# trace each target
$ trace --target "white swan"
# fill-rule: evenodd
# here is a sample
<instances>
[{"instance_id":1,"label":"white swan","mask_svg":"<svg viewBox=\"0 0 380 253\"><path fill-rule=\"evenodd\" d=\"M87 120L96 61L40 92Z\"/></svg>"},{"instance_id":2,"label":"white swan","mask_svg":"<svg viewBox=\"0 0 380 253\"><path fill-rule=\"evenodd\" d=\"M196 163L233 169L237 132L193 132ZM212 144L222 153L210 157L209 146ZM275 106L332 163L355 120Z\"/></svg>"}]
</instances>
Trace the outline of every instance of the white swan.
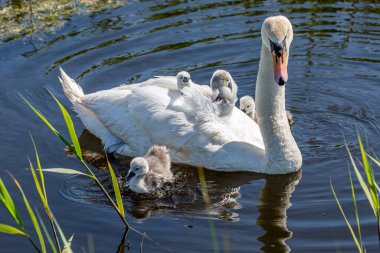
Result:
<instances>
[{"instance_id":1,"label":"white swan","mask_svg":"<svg viewBox=\"0 0 380 253\"><path fill-rule=\"evenodd\" d=\"M129 89L138 87L155 86L175 91L182 90L186 87L190 87L207 96L213 97L213 92L210 86L206 85L200 85L192 82L190 75L187 71L179 71L176 76L156 76L145 81L140 83L130 84L128 85L124 84L119 87L113 88L113 90L125 89Z\"/></svg>"},{"instance_id":2,"label":"white swan","mask_svg":"<svg viewBox=\"0 0 380 253\"><path fill-rule=\"evenodd\" d=\"M173 174L170 170L171 164L170 159L169 152L166 147L154 145L154 146L150 148L146 155L143 157L137 157L132 160L130 164L130 169L128 174L126 177L126 186L134 192L139 193L150 193L159 188L166 182L171 182L173 178Z\"/></svg>"},{"instance_id":3,"label":"white swan","mask_svg":"<svg viewBox=\"0 0 380 253\"><path fill-rule=\"evenodd\" d=\"M255 102L252 96L247 95L242 97L241 97L239 101L240 101L240 110L241 110L245 113L253 120L257 123L256 113ZM287 110L286 113L287 118L290 126L294 124L293 116L290 111Z\"/></svg>"},{"instance_id":4,"label":"white swan","mask_svg":"<svg viewBox=\"0 0 380 253\"><path fill-rule=\"evenodd\" d=\"M287 80L287 66L290 44L293 37L291 22L283 16L274 16L266 19L262 27L262 47L258 78L256 86L256 109L259 126L235 106L228 117L219 117L213 108L215 103L199 92L193 92L190 96L186 95L182 96L180 92L166 88L153 85L118 88L107 90L85 95L80 87L62 71L61 83L66 94L73 104L76 111L87 129L101 139L104 145L105 149L129 156L142 156L153 144L166 145L170 150L170 155L173 163L183 163L196 166L200 165L210 169L225 171L250 171L274 174L281 174L297 171L302 166L302 156L292 135L287 120L285 106L285 84ZM192 109L189 105L196 105Z\"/></svg>"}]
</instances>

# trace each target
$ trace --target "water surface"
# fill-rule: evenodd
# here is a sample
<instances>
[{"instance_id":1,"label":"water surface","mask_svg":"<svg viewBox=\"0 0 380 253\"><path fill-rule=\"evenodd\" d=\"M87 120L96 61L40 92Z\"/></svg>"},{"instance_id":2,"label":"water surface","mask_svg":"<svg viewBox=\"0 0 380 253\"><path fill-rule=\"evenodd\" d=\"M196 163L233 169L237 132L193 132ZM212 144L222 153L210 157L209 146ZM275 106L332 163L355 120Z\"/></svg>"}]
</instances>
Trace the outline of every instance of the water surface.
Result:
<instances>
[{"instance_id":1,"label":"water surface","mask_svg":"<svg viewBox=\"0 0 380 253\"><path fill-rule=\"evenodd\" d=\"M196 82L206 84L215 69L227 69L239 85L239 96L254 94L261 45L260 30L262 22L268 15L285 14L293 24L294 34L289 63L289 81L286 85L286 107L293 113L295 122L292 132L302 152L304 164L301 172L282 176L268 176L249 173L221 173L205 171L212 205L205 207L196 170L174 167L182 185L178 186L181 191L156 199L143 199L125 193L127 218L137 230L144 231L160 245L144 240L143 252L213 252L213 246L210 234L210 220L215 228L220 252L355 252L355 247L330 190L330 177L344 206L348 209L352 207L350 198L347 153L344 146L345 141L357 156L356 130L367 135L369 146L375 151L380 149L379 79L380 75L380 5L369 2L331 2L318 3L298 1L158 1L111 2L79 1L75 5L68 1L60 7L52 3L49 7L30 1L0 1L1 10L0 75L1 92L0 97L0 128L2 168L0 175L15 196L17 206L23 205L5 170L9 171L17 177L25 188L31 201L42 211L28 170L27 155L34 156L29 132L35 139L45 167L62 167L82 169L77 161L65 153L64 147L28 108L18 94L22 94L48 117L56 128L64 132L64 124L59 111L46 89L52 92L67 108L71 106L61 89L57 79L59 65L81 84L86 93L114 87L121 84L142 81L155 75L173 75L180 70L188 70ZM94 239L96 252L116 252L125 231L117 216L93 184L84 178L49 174L46 180L52 209L66 234L76 233L73 246L76 253L88 247L88 235ZM358 197L366 247L369 253L378 250L375 221L363 194L359 191ZM19 252L32 247L24 239L0 234L1 252ZM126 237L133 253L139 249L141 237L130 231ZM117 157L111 161L121 174L125 173L128 162ZM11 223L10 217L0 208L1 223ZM83 131L83 125L77 117L73 117L79 134ZM107 172L97 170L103 182L109 184ZM24 209L21 214L26 221L27 213ZM352 211L348 211L349 217L354 218ZM100 159L95 153L92 159Z\"/></svg>"}]
</instances>

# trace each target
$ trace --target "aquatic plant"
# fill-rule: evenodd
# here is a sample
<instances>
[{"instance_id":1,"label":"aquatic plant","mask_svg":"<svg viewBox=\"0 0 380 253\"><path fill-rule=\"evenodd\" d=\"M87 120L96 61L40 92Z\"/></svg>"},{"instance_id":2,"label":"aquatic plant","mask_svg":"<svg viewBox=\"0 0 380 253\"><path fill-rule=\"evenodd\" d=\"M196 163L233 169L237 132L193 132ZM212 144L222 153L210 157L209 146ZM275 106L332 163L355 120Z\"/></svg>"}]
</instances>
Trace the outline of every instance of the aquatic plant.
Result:
<instances>
[{"instance_id":1,"label":"aquatic plant","mask_svg":"<svg viewBox=\"0 0 380 253\"><path fill-rule=\"evenodd\" d=\"M380 168L380 161L367 153L364 148L362 140L358 133L358 139L362 161L362 165L364 172L366 176L364 180L351 152L346 143L346 148L354 171L357 179L367 199L368 200L376 218L379 240L380 243L380 235L379 206L380 208L379 200L380 186L376 183L374 171L369 160L370 160ZM359 252L366 252L365 246L362 239L362 233L358 211L356 197L350 169L349 171L350 185L356 220L356 233L351 225L337 196L330 179L331 188L335 199L349 229L352 237Z\"/></svg>"},{"instance_id":2,"label":"aquatic plant","mask_svg":"<svg viewBox=\"0 0 380 253\"><path fill-rule=\"evenodd\" d=\"M28 105L60 140L69 147L69 150L72 151L81 163L86 169L88 173L84 173L80 171L72 169L61 168L45 169L45 171L67 174L73 174L80 175L88 177L93 180L106 197L109 202L119 216L122 221L125 225L127 229L131 228L129 224L125 218L125 214L119 186L113 169L107 159L108 168L110 173L116 200L116 204L115 202L100 182L94 173L87 164L83 158L78 138L76 134L73 122L68 112L62 104L56 99L54 95L50 93L60 109L70 136L71 143L59 133L40 111L39 111L24 98L23 99Z\"/></svg>"},{"instance_id":3,"label":"aquatic plant","mask_svg":"<svg viewBox=\"0 0 380 253\"><path fill-rule=\"evenodd\" d=\"M66 0L62 1L52 0L42 0L38 1L34 0L21 0L17 1L6 1L5 6L0 6L0 39L7 42L27 35L37 34L36 39L42 39L45 33L53 33L66 23L69 17L74 14L93 13L109 8L115 8L126 3L116 0L110 0L106 1L100 0L86 0L72 1Z\"/></svg>"},{"instance_id":4,"label":"aquatic plant","mask_svg":"<svg viewBox=\"0 0 380 253\"><path fill-rule=\"evenodd\" d=\"M126 227L123 239L124 245L126 232L130 229L141 235L143 239L146 238L158 244L144 233L139 232L131 227L125 218L125 213L121 193L115 173L107 158L107 166L109 170L114 192L116 203L109 194L94 173L83 159L82 152L75 130L73 122L69 114L62 104L51 94L60 109L66 125L70 138L71 142L66 139L47 119L43 114L34 107L31 103L21 96L28 105L40 118L49 128L69 149L79 160L86 169L87 173L72 169L62 168L51 168L43 169L41 165L40 159L33 137L32 140L35 152L36 162L36 168L29 159L30 170L36 187L37 192L40 198L51 227L51 234L50 234L37 210L36 209L37 216L31 207L19 182L11 175L12 178L22 195L27 210L38 237L40 246L35 242L29 232L25 228L22 220L12 198L0 177L0 200L13 218L17 222L17 227L0 223L0 232L9 234L25 236L33 246L36 252L47 252L46 247L46 239L51 248L52 252L72 253L71 246L73 235L67 240L52 212L50 208L46 193L46 188L45 183L44 172L50 172L67 174L84 176L94 180L96 184L106 197ZM61 240L58 239L57 231L61 238ZM124 253L124 248L119 251ZM44 232L45 236L43 236L42 231Z\"/></svg>"},{"instance_id":5,"label":"aquatic plant","mask_svg":"<svg viewBox=\"0 0 380 253\"><path fill-rule=\"evenodd\" d=\"M20 192L36 233L38 237L40 246L38 246L31 235L26 229L12 198L1 178L0 179L0 200L8 212L16 222L17 227L0 223L0 232L10 234L23 236L31 243L36 252L47 252L46 247L46 239L50 246L53 253L62 252L68 253L72 252L71 247L73 236L71 236L69 240L67 240L52 212L49 206L46 191L44 176L39 157L36 147L33 140L35 151L38 175L32 163L29 158L29 164L37 191L39 195L47 217L51 226L52 235L48 231L40 215L37 210L33 211L22 187L16 178L10 174L10 175ZM57 234L57 229L63 244L63 249ZM45 236L43 236L42 231L44 232ZM55 243L53 241L52 236L54 239Z\"/></svg>"}]
</instances>

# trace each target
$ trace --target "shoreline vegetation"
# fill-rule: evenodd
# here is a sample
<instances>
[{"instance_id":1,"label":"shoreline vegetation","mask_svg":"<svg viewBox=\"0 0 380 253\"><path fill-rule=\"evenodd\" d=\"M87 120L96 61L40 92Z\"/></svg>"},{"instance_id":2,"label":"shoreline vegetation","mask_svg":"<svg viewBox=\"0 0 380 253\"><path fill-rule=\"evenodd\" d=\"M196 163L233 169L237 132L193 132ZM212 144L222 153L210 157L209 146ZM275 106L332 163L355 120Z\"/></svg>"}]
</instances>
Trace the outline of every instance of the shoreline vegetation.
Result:
<instances>
[{"instance_id":1,"label":"shoreline vegetation","mask_svg":"<svg viewBox=\"0 0 380 253\"><path fill-rule=\"evenodd\" d=\"M380 205L379 200L380 188L376 181L372 163L373 164L380 168L380 160L372 156L366 152L360 135L358 132L357 134L360 151L361 161L356 162L356 161L346 143L346 147L352 167L354 171L356 178L360 185L374 213L376 219L376 223L379 241L379 248L380 246ZM350 186L355 217L356 229L350 222L341 204L333 186L332 180L330 178L330 184L332 192L341 213L344 219L359 253L366 253L365 244L362 237L362 230L360 222L360 217L356 197L353 180L350 167L349 170L349 174ZM362 176L362 173L357 165L358 162L364 170L365 177Z\"/></svg>"}]
</instances>

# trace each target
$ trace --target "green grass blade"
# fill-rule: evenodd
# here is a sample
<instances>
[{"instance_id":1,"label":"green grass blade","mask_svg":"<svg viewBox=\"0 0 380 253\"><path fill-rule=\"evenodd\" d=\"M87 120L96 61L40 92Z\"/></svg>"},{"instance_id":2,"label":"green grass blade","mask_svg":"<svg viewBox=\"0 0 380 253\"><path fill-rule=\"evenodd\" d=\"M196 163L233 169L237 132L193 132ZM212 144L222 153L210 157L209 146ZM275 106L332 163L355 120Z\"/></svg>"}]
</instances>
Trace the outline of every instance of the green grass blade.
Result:
<instances>
[{"instance_id":1,"label":"green grass blade","mask_svg":"<svg viewBox=\"0 0 380 253\"><path fill-rule=\"evenodd\" d=\"M36 174L34 167L29 158L28 157L30 169L32 174L37 191L43 204L45 209L49 208L48 207L47 199L46 198L43 191L42 190L41 186Z\"/></svg>"},{"instance_id":2,"label":"green grass blade","mask_svg":"<svg viewBox=\"0 0 380 253\"><path fill-rule=\"evenodd\" d=\"M119 186L118 182L113 169L107 158L107 163L109 171L110 172L113 185L115 195L117 204L119 211L123 217L124 219L125 217L125 215L123 203Z\"/></svg>"},{"instance_id":3,"label":"green grass blade","mask_svg":"<svg viewBox=\"0 0 380 253\"><path fill-rule=\"evenodd\" d=\"M366 174L371 196L373 202L373 206L376 217L379 222L379 211L378 213L379 207L379 201L376 187L374 183L374 177L372 169L370 165L364 149L362 141L359 134L358 135L359 144L363 162L364 169Z\"/></svg>"},{"instance_id":4,"label":"green grass blade","mask_svg":"<svg viewBox=\"0 0 380 253\"><path fill-rule=\"evenodd\" d=\"M54 224L56 225L59 235L60 233L61 239L64 244L65 253L73 253L72 249L71 248L71 242L69 243L64 234L60 226L55 218L53 217Z\"/></svg>"},{"instance_id":5,"label":"green grass blade","mask_svg":"<svg viewBox=\"0 0 380 253\"><path fill-rule=\"evenodd\" d=\"M36 145L32 136L31 135L31 139L34 147L36 160L37 166L38 169L41 182L41 186L43 193L43 195L45 196L45 200L47 195L46 194L45 183L44 174L43 174L40 160L37 149Z\"/></svg>"},{"instance_id":6,"label":"green grass blade","mask_svg":"<svg viewBox=\"0 0 380 253\"><path fill-rule=\"evenodd\" d=\"M346 143L346 148L349 155L350 160L357 178L366 196L371 206L372 210L374 210L374 204L372 199L371 194L363 178L358 169L351 153ZM376 212L375 215L376 217Z\"/></svg>"},{"instance_id":7,"label":"green grass blade","mask_svg":"<svg viewBox=\"0 0 380 253\"><path fill-rule=\"evenodd\" d=\"M73 169L61 168L48 168L46 169L42 169L43 171L57 173L65 174L78 175L86 176L92 178L94 178L90 175Z\"/></svg>"},{"instance_id":8,"label":"green grass blade","mask_svg":"<svg viewBox=\"0 0 380 253\"><path fill-rule=\"evenodd\" d=\"M23 223L19 214L18 213L17 208L16 208L12 199L1 178L0 179L0 200L13 218L16 222L20 228L23 228Z\"/></svg>"},{"instance_id":9,"label":"green grass blade","mask_svg":"<svg viewBox=\"0 0 380 253\"><path fill-rule=\"evenodd\" d=\"M376 165L380 167L380 162L376 159L368 154L367 155ZM374 181L374 184L379 194L380 191L380 188L378 184L377 185L376 181Z\"/></svg>"},{"instance_id":10,"label":"green grass blade","mask_svg":"<svg viewBox=\"0 0 380 253\"><path fill-rule=\"evenodd\" d=\"M62 253L68 253L68 247L71 247L72 242L74 237L74 233L68 240L67 243L67 247L66 245L62 251Z\"/></svg>"},{"instance_id":11,"label":"green grass blade","mask_svg":"<svg viewBox=\"0 0 380 253\"><path fill-rule=\"evenodd\" d=\"M51 248L53 253L57 253L57 250L49 233L37 209L35 209L37 216L40 222L42 228L46 237Z\"/></svg>"},{"instance_id":12,"label":"green grass blade","mask_svg":"<svg viewBox=\"0 0 380 253\"><path fill-rule=\"evenodd\" d=\"M356 198L355 191L352 179L351 171L349 170L350 185L351 189L352 197L354 206L355 216L356 216L357 230L358 231L360 247L363 249L364 248L362 239L361 228L359 216L358 211Z\"/></svg>"},{"instance_id":13,"label":"green grass blade","mask_svg":"<svg viewBox=\"0 0 380 253\"><path fill-rule=\"evenodd\" d=\"M199 179L200 179L202 193L203 197L206 207L209 207L211 203L210 199L208 194L207 185L204 173L204 168L202 167L197 167ZM216 231L215 226L212 220L210 219L208 219L209 228L212 242L213 246L213 251L214 253L218 253L220 251L219 250Z\"/></svg>"},{"instance_id":14,"label":"green grass blade","mask_svg":"<svg viewBox=\"0 0 380 253\"><path fill-rule=\"evenodd\" d=\"M46 252L45 242L42 233L35 215L31 207L30 206L29 202L26 197L22 188L18 181L11 175L11 176L19 190L22 195L25 205L29 214L34 227L38 236L40 243L41 247L41 251L44 253Z\"/></svg>"},{"instance_id":15,"label":"green grass blade","mask_svg":"<svg viewBox=\"0 0 380 253\"><path fill-rule=\"evenodd\" d=\"M361 247L353 230L346 216L342 207L336 194L332 184L331 179L330 178L330 183L331 189L333 193L334 197L341 212L349 229L353 239L357 247L359 252L363 252Z\"/></svg>"},{"instance_id":16,"label":"green grass blade","mask_svg":"<svg viewBox=\"0 0 380 253\"><path fill-rule=\"evenodd\" d=\"M0 232L3 233L15 235L19 235L26 236L28 235L24 232L15 227L4 224L0 224Z\"/></svg>"},{"instance_id":17,"label":"green grass blade","mask_svg":"<svg viewBox=\"0 0 380 253\"><path fill-rule=\"evenodd\" d=\"M72 149L72 145L58 132L46 118L45 116L32 105L21 95L20 95L21 97L34 112L37 116L39 116L42 121L47 125L54 134L70 148Z\"/></svg>"},{"instance_id":18,"label":"green grass blade","mask_svg":"<svg viewBox=\"0 0 380 253\"><path fill-rule=\"evenodd\" d=\"M69 132L70 136L72 142L77 155L81 160L82 158L82 154L79 142L74 126L73 122L68 112L65 108L52 93L49 92L52 97L53 97L57 104L60 108L63 116L66 123L67 128Z\"/></svg>"}]
</instances>

